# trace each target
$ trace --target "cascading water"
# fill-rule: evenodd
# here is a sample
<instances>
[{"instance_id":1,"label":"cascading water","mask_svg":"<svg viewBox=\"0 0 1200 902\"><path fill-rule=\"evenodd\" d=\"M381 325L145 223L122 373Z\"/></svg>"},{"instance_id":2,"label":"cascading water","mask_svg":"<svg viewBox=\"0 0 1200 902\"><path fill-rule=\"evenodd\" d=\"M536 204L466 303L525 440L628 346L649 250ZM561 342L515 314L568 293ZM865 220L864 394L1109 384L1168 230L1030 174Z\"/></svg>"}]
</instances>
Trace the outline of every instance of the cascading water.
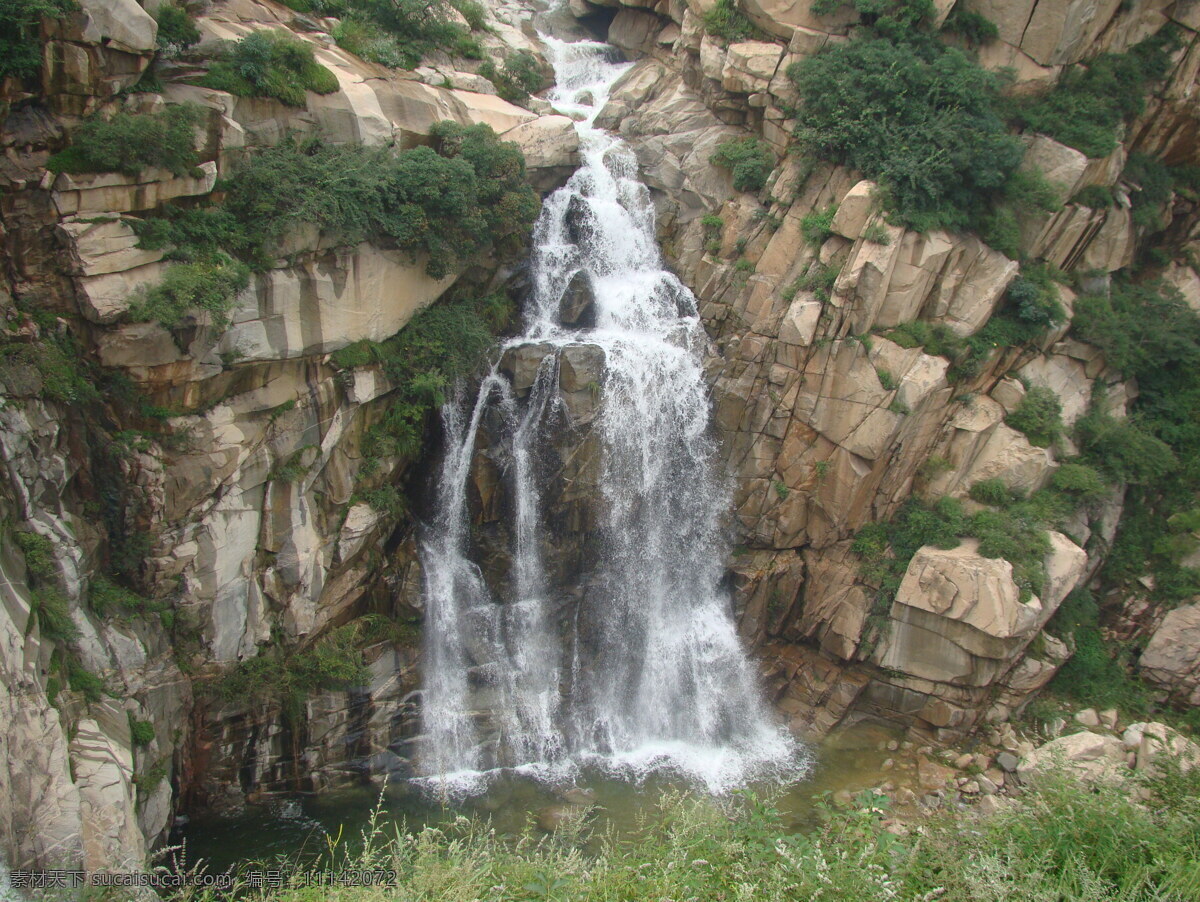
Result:
<instances>
[{"instance_id":1,"label":"cascading water","mask_svg":"<svg viewBox=\"0 0 1200 902\"><path fill-rule=\"evenodd\" d=\"M599 556L585 604L564 605L544 566L537 457L540 443L569 416L558 396L558 360L552 352L542 360L528 398L521 400L498 371L485 378L469 417L452 404L444 412L448 448L440 479L437 517L423 549L427 619L420 771L451 791L477 790L490 770L505 765L547 776L568 777L583 764L640 776L654 769L670 768L719 791L762 777L802 775L806 760L786 731L773 723L737 637L727 592L721 589L723 550L720 520L728 499L716 473L701 355L705 339L692 294L664 267L654 237L654 213L647 188L637 180L637 158L620 140L592 125L613 83L624 70L607 44L545 40L558 80L550 101L578 121L582 164L565 187L548 197L534 232L533 293L524 334L509 347L538 342L554 350L582 343L602 349L605 359L600 411L592 427L601 442ZM506 424L514 509L511 598L498 603L469 554L468 480L481 423L487 416ZM595 327L575 330L560 324L561 299L581 272L590 284Z\"/></svg>"}]
</instances>

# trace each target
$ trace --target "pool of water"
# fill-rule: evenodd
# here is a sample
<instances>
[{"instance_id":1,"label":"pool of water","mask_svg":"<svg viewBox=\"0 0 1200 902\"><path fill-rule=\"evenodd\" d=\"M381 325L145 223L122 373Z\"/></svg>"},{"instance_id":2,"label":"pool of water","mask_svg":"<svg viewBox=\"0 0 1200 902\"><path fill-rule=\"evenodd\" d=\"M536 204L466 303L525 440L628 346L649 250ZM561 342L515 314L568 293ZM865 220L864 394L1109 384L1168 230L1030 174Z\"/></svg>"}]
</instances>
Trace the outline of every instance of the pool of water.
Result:
<instances>
[{"instance_id":1,"label":"pool of water","mask_svg":"<svg viewBox=\"0 0 1200 902\"><path fill-rule=\"evenodd\" d=\"M327 852L331 843L353 846L377 810L377 822L390 831L393 823L404 830L416 830L464 815L486 818L502 834L551 828L555 816L576 806L590 806L595 827L621 835L635 830L653 813L663 793L689 790L688 785L664 776L636 783L588 773L572 787L548 786L533 779L515 775L496 778L485 794L455 802L402 782L334 790L320 795L283 796L248 807L236 816L196 815L177 833L176 841L184 846L188 866L202 862L210 873L253 864L316 859ZM861 726L844 731L814 750L814 767L806 778L788 786L768 785L749 787L759 793L771 793L789 828L803 829L816 821L816 804L825 793L856 792L898 779L898 771L884 768L884 761L894 754L883 750L886 742L900 737L877 726Z\"/></svg>"}]
</instances>

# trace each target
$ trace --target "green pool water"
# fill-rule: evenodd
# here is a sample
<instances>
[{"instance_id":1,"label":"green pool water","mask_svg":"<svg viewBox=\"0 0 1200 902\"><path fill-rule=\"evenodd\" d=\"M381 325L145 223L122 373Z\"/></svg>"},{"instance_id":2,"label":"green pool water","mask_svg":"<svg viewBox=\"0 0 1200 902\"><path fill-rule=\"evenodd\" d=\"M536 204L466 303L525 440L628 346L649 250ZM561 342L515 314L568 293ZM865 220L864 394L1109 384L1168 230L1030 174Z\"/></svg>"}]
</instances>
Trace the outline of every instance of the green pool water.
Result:
<instances>
[{"instance_id":1,"label":"green pool water","mask_svg":"<svg viewBox=\"0 0 1200 902\"><path fill-rule=\"evenodd\" d=\"M652 815L663 792L688 791L687 785L666 778L650 779L639 784L591 773L569 789L548 787L529 778L516 776L497 779L485 794L457 802L442 801L406 783L338 789L315 796L288 796L249 806L236 816L194 815L175 838L185 849L188 866L202 862L210 873L246 865L313 860L327 852L330 842L355 844L375 811L380 812L376 822L390 830L393 823L408 831L450 820L462 814L488 819L499 832L516 834L526 830L538 830L547 810L571 801L592 805L594 826L620 835L632 831ZM807 777L788 786L762 785L750 787L754 792L771 794L787 825L800 830L816 820L816 804L825 793L854 792L878 786L898 775L882 766L890 754L881 747L896 735L876 726L860 726L843 732L813 750L814 764Z\"/></svg>"}]
</instances>

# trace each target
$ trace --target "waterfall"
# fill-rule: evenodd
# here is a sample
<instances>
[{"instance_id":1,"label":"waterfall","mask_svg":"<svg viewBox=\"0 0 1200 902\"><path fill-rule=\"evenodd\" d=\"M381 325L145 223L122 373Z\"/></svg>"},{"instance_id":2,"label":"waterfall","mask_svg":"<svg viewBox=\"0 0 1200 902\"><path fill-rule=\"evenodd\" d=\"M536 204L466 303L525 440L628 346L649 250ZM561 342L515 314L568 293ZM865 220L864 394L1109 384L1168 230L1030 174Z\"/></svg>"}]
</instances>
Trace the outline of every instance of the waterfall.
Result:
<instances>
[{"instance_id":1,"label":"waterfall","mask_svg":"<svg viewBox=\"0 0 1200 902\"><path fill-rule=\"evenodd\" d=\"M558 79L550 102L577 121L582 163L566 185L547 198L534 232L532 296L525 312L525 333L508 347L538 343L552 350L583 344L602 349L605 363L599 411L591 427L600 442L598 560L585 601L565 605L542 560L543 531L537 464L540 446L570 416L558 395L558 358L550 352L542 360L526 400L495 369L484 381L467 418L464 405L450 403L444 411L447 451L440 478L436 519L422 546L427 616L419 771L453 793L475 791L498 766L561 779L588 765L639 778L654 770L669 770L720 792L758 778L799 776L807 765L803 754L762 701L754 668L738 641L728 591L721 587L726 547L720 523L730 499L718 473L701 357L706 341L693 294L665 268L655 239L653 207L630 147L593 124L615 80L627 68L604 43L545 40ZM511 450L508 476L514 500L511 585L502 601L493 595L471 555L467 487L480 429L485 420L496 423ZM565 326L560 315L564 294L583 279L589 286L593 310L588 328Z\"/></svg>"}]
</instances>

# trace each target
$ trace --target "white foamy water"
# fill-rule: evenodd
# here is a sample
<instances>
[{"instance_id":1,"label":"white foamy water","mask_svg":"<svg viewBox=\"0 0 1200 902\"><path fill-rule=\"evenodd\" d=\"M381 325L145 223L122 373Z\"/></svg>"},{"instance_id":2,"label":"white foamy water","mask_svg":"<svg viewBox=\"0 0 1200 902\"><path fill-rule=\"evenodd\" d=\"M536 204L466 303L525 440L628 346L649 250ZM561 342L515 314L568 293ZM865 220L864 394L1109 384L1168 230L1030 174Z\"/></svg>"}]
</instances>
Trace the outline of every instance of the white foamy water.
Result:
<instances>
[{"instance_id":1,"label":"white foamy water","mask_svg":"<svg viewBox=\"0 0 1200 902\"><path fill-rule=\"evenodd\" d=\"M558 360L547 356L527 399L518 400L505 378L495 371L484 381L471 411L452 405L444 411L448 448L440 479L437 520L422 549L427 615L420 773L450 794L479 791L500 767L559 781L588 766L636 778L667 770L720 793L757 779L799 777L807 770L807 757L769 712L735 628L728 592L721 589L725 543L720 524L730 498L717 473L701 354L706 340L691 292L665 268L654 235L654 210L630 147L593 124L612 86L626 67L606 44L545 39L558 82L549 98L556 108L577 118L582 163L567 185L547 198L534 232L533 295L526 311L525 335L510 343L595 344L607 355L599 414L592 426L601 443L598 571L589 575L585 599L568 606L541 561L544 534L537 468L539 449L569 417L557 395ZM500 603L470 555L467 485L480 425L488 416L502 420L511 450L513 597ZM558 313L564 291L582 271L594 295L594 328L563 327Z\"/></svg>"}]
</instances>

